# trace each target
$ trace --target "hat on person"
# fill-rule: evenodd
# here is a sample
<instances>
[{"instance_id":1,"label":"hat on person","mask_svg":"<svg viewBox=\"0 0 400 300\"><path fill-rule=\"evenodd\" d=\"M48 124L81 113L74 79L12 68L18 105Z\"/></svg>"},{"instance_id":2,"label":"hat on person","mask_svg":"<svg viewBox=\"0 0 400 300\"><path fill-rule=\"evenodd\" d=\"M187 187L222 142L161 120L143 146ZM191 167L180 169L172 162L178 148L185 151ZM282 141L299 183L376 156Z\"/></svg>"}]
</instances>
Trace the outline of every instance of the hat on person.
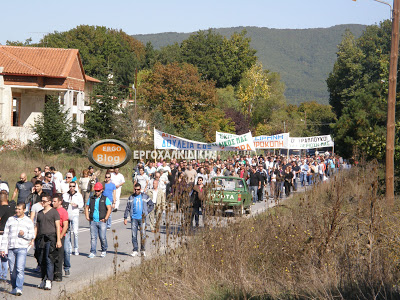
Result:
<instances>
[{"instance_id":1,"label":"hat on person","mask_svg":"<svg viewBox=\"0 0 400 300\"><path fill-rule=\"evenodd\" d=\"M97 191L99 191L103 189L103 185L99 182L97 182L94 186L94 190Z\"/></svg>"}]
</instances>

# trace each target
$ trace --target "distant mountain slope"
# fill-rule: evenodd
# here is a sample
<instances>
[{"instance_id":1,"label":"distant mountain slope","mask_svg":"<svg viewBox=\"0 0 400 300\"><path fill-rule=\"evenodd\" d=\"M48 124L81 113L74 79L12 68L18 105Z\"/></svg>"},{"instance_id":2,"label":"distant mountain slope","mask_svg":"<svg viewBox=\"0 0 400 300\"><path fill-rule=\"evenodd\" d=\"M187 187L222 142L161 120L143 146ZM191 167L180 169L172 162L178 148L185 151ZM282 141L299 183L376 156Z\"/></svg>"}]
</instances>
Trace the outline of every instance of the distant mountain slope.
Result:
<instances>
[{"instance_id":1,"label":"distant mountain slope","mask_svg":"<svg viewBox=\"0 0 400 300\"><path fill-rule=\"evenodd\" d=\"M366 25L349 24L345 25L339 25L328 28L298 29L276 29L253 27L245 27L223 28L215 29L215 31L229 37L233 32L240 32L244 29L247 30L247 36L251 38L251 44L253 48L257 50L257 55L265 68L280 73L282 78L286 85L286 90L285 94L289 103L299 103L304 101L313 100L326 104L328 103L328 94L325 80L332 70L336 57L337 45L341 42L343 34L347 28L357 37L361 35ZM180 33L169 32L165 33L140 35L133 36L144 43L151 42L156 49L176 42L181 43L183 40L188 38L191 33Z\"/></svg>"}]
</instances>

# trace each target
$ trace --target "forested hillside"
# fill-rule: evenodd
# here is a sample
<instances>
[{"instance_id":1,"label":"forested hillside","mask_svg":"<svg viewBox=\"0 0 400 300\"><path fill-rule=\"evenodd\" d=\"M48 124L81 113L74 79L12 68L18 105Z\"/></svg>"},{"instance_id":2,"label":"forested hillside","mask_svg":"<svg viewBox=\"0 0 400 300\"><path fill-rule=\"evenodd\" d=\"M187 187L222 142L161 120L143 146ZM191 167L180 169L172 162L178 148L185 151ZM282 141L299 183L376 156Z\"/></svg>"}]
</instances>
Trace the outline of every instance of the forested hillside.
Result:
<instances>
[{"instance_id":1,"label":"forested hillside","mask_svg":"<svg viewBox=\"0 0 400 300\"><path fill-rule=\"evenodd\" d=\"M346 25L339 25L328 28L302 29L276 29L252 27L240 27L215 29L216 32L228 37L235 32L241 32L244 28L247 32L247 37L251 37L251 47L257 50L256 54L263 65L265 69L280 73L282 80L286 85L286 90L285 95L289 103L298 104L302 102L315 100L320 103L328 104L329 96L326 83L326 79L331 71L336 58L337 46L341 41L344 33L346 29L350 30L355 37L359 37L362 33L366 26L362 25L348 24ZM173 33L165 33L141 35L135 35L133 36L145 44L150 41L156 49L176 43L180 43L189 37L193 33Z\"/></svg>"}]
</instances>

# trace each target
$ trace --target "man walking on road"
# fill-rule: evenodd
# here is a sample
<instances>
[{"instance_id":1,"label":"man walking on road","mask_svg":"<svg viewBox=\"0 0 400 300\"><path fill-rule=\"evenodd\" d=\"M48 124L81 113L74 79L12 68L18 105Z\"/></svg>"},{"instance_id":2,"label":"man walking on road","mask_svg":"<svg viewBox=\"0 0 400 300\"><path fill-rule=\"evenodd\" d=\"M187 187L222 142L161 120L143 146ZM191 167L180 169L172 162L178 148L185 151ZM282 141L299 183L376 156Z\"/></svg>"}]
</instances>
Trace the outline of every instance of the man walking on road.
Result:
<instances>
[{"instance_id":1,"label":"man walking on road","mask_svg":"<svg viewBox=\"0 0 400 300\"><path fill-rule=\"evenodd\" d=\"M12 196L12 200L14 200L18 193L17 203L26 203L26 201L28 197L31 193L34 186L32 182L31 181L27 181L27 176L25 173L21 173L20 177L20 181L16 182L16 186Z\"/></svg>"},{"instance_id":2,"label":"man walking on road","mask_svg":"<svg viewBox=\"0 0 400 300\"><path fill-rule=\"evenodd\" d=\"M109 199L111 201L112 205L112 209L115 208L116 188L115 184L111 182L111 173L109 172L105 174L105 178L104 185L103 195ZM111 229L112 213L111 213L107 221L107 229Z\"/></svg>"},{"instance_id":3,"label":"man walking on road","mask_svg":"<svg viewBox=\"0 0 400 300\"><path fill-rule=\"evenodd\" d=\"M140 229L141 237L141 255L146 257L145 250L145 224L146 216L154 209L154 205L151 199L145 194L141 192L141 186L138 182L134 186L134 193L128 199L128 200L124 215L124 225L127 225L128 214L131 218L132 241L133 247L133 251L131 254L132 257L138 256L138 248L137 233Z\"/></svg>"},{"instance_id":4,"label":"man walking on road","mask_svg":"<svg viewBox=\"0 0 400 300\"><path fill-rule=\"evenodd\" d=\"M150 228L153 233L155 233L158 231L160 220L161 220L163 211L165 211L166 207L166 202L165 195L162 191L158 189L158 185L159 181L155 180L153 182L153 188L148 191L147 194L152 201L155 206L155 207L149 214L149 218Z\"/></svg>"},{"instance_id":5,"label":"man walking on road","mask_svg":"<svg viewBox=\"0 0 400 300\"><path fill-rule=\"evenodd\" d=\"M256 172L256 167L254 166L252 166L250 170L250 180L249 189L251 193L253 202L253 206L258 200L258 190L261 189L261 182L262 182L261 178L261 174Z\"/></svg>"},{"instance_id":6,"label":"man walking on road","mask_svg":"<svg viewBox=\"0 0 400 300\"><path fill-rule=\"evenodd\" d=\"M42 283L37 287L47 290L51 290L54 277L54 265L58 253L57 249L62 247L60 235L60 216L56 209L51 208L51 198L48 194L42 197L43 210L37 213L37 222L35 228L35 236L37 241L36 244L39 248L38 254L40 257L39 261L41 261L41 273Z\"/></svg>"},{"instance_id":7,"label":"man walking on road","mask_svg":"<svg viewBox=\"0 0 400 300\"><path fill-rule=\"evenodd\" d=\"M102 194L103 189L103 185L98 181L94 186L94 194L89 200L86 204L85 210L85 214L86 218L90 223L91 246L90 253L88 258L94 258L96 255L97 240L97 236L99 235L101 246L101 258L106 256L107 247L106 230L107 232L106 225L107 221L111 213L112 208L111 207L112 203L107 197Z\"/></svg>"},{"instance_id":8,"label":"man walking on road","mask_svg":"<svg viewBox=\"0 0 400 300\"><path fill-rule=\"evenodd\" d=\"M24 273L27 253L27 249L31 241L34 237L34 228L33 223L24 213L25 207L25 203L18 203L15 211L16 215L9 218L8 219L5 226L0 248L0 255L4 258L8 250L8 259L11 277L11 281L12 289L11 294L21 296L24 282Z\"/></svg>"},{"instance_id":9,"label":"man walking on road","mask_svg":"<svg viewBox=\"0 0 400 300\"><path fill-rule=\"evenodd\" d=\"M78 240L79 228L79 213L80 209L84 206L83 198L82 194L76 191L77 182L69 182L69 192L63 194L64 207L67 207L68 214L70 226L70 230L67 234L65 240L65 251L69 252L69 256L72 251L72 237L74 237L74 254L79 256L79 244Z\"/></svg>"},{"instance_id":10,"label":"man walking on road","mask_svg":"<svg viewBox=\"0 0 400 300\"><path fill-rule=\"evenodd\" d=\"M64 261L64 248L65 236L68 229L68 213L66 209L62 207L63 201L62 195L56 194L52 199L53 208L56 209L60 216L60 231L61 247L57 248L58 254L55 262L54 271L54 281L62 281L62 269ZM68 267L68 273L66 270L66 275L69 275L69 265ZM75 184L75 182L72 183Z\"/></svg>"},{"instance_id":11,"label":"man walking on road","mask_svg":"<svg viewBox=\"0 0 400 300\"><path fill-rule=\"evenodd\" d=\"M4 191L0 191L0 246L2 240L6 223L10 217L12 217L15 213L15 205L10 205L8 202L8 194ZM6 255L1 257L0 276L0 280L6 280L7 278L8 269L7 248L5 252Z\"/></svg>"},{"instance_id":12,"label":"man walking on road","mask_svg":"<svg viewBox=\"0 0 400 300\"><path fill-rule=\"evenodd\" d=\"M116 187L116 192L114 201L115 203L115 207L113 211L114 212L115 212L119 209L120 201L120 197L122 189L122 186L125 182L124 175L119 172L119 168L115 168L114 171L114 173L111 173L111 179L112 183L114 183Z\"/></svg>"}]
</instances>

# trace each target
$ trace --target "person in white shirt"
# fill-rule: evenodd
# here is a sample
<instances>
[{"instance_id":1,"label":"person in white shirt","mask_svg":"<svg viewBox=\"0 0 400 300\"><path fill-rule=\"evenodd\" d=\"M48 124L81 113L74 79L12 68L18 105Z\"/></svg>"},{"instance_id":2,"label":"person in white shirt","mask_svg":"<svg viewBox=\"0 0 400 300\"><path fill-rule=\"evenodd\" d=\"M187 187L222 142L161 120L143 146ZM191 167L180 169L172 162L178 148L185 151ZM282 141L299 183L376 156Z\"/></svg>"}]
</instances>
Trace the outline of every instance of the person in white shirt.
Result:
<instances>
[{"instance_id":1,"label":"person in white shirt","mask_svg":"<svg viewBox=\"0 0 400 300\"><path fill-rule=\"evenodd\" d=\"M134 184L139 183L141 187L141 193L146 193L148 184L149 182L149 178L144 172L144 171L143 167L140 167L139 170L139 175L136 176Z\"/></svg>"},{"instance_id":2,"label":"person in white shirt","mask_svg":"<svg viewBox=\"0 0 400 300\"><path fill-rule=\"evenodd\" d=\"M163 161L162 166L159 166L157 170L157 171L161 172L159 173L166 172L171 173L171 169L168 165L166 161Z\"/></svg>"},{"instance_id":3,"label":"person in white shirt","mask_svg":"<svg viewBox=\"0 0 400 300\"><path fill-rule=\"evenodd\" d=\"M63 194L68 193L70 189L69 190L69 185L72 181L73 177L73 174L71 173L67 173L66 175L66 179L61 182L60 187L60 193ZM76 191L79 191L78 187L76 185Z\"/></svg>"},{"instance_id":4,"label":"person in white shirt","mask_svg":"<svg viewBox=\"0 0 400 300\"><path fill-rule=\"evenodd\" d=\"M61 173L58 171L56 169L53 165L51 168L50 166L50 171L52 174L52 182L54 182L56 189L56 190L59 194L61 191L61 182L63 181L63 177Z\"/></svg>"},{"instance_id":5,"label":"person in white shirt","mask_svg":"<svg viewBox=\"0 0 400 300\"><path fill-rule=\"evenodd\" d=\"M111 182L115 184L116 188L115 199L115 207L113 211L114 212L116 212L118 210L120 203L120 197L122 189L122 185L126 182L125 181L123 174L119 173L119 168L114 168L114 172L111 173Z\"/></svg>"},{"instance_id":6,"label":"person in white shirt","mask_svg":"<svg viewBox=\"0 0 400 300\"><path fill-rule=\"evenodd\" d=\"M147 193L147 194L154 204L154 208L148 215L150 228L153 233L156 233L158 230L162 216L163 211L165 211L166 207L166 203L165 194L159 189L158 188L158 180L154 180L152 189L150 189Z\"/></svg>"},{"instance_id":7,"label":"person in white shirt","mask_svg":"<svg viewBox=\"0 0 400 300\"><path fill-rule=\"evenodd\" d=\"M78 240L79 224L79 211L83 208L84 204L82 195L76 190L77 186L77 182L69 182L69 191L62 195L64 203L69 203L67 213L68 211L68 216L70 224L70 231L66 235L64 245L64 251L70 253L72 252L72 234L74 237L74 254L79 256L79 244Z\"/></svg>"},{"instance_id":8,"label":"person in white shirt","mask_svg":"<svg viewBox=\"0 0 400 300\"><path fill-rule=\"evenodd\" d=\"M205 167L200 167L200 171L201 172L197 173L195 180L196 183L198 181L196 180L200 177L203 178L203 182L205 185L208 181L209 183L208 176L205 171L204 168Z\"/></svg>"},{"instance_id":9,"label":"person in white shirt","mask_svg":"<svg viewBox=\"0 0 400 300\"><path fill-rule=\"evenodd\" d=\"M25 216L24 212L25 210L25 203L18 203L15 211L16 215L9 218L6 223L0 247L0 254L3 258L8 250L8 257L12 289L11 294L21 296L24 282L24 273L27 253L27 249L31 241L34 237L34 228L33 223L29 217Z\"/></svg>"},{"instance_id":10,"label":"person in white shirt","mask_svg":"<svg viewBox=\"0 0 400 300\"><path fill-rule=\"evenodd\" d=\"M166 192L167 184L169 183L168 176L168 171L166 170L161 169L161 176L160 176L158 188L165 194L166 194Z\"/></svg>"},{"instance_id":11,"label":"person in white shirt","mask_svg":"<svg viewBox=\"0 0 400 300\"><path fill-rule=\"evenodd\" d=\"M154 173L156 172L156 168L154 166L153 162L149 161L148 164L149 165L146 165L144 170L145 170L146 175L148 175L150 177L154 177Z\"/></svg>"}]
</instances>

